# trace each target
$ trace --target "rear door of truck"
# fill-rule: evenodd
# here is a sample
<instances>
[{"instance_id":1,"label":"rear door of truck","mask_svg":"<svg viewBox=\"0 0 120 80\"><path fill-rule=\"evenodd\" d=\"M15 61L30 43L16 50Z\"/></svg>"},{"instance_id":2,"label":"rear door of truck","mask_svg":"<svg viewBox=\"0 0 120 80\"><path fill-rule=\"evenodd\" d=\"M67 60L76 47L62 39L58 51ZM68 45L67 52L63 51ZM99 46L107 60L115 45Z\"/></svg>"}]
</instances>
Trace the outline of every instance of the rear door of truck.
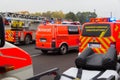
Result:
<instances>
[{"instance_id":1,"label":"rear door of truck","mask_svg":"<svg viewBox=\"0 0 120 80\"><path fill-rule=\"evenodd\" d=\"M50 49L52 48L52 41L55 35L54 32L54 25L43 25L38 27L38 31L36 33L36 48Z\"/></svg>"},{"instance_id":2,"label":"rear door of truck","mask_svg":"<svg viewBox=\"0 0 120 80\"><path fill-rule=\"evenodd\" d=\"M84 25L84 27L82 31L82 35L80 37L81 44L79 49L81 53L85 48L90 47L97 53L106 53L108 48L111 46L112 46L113 43L115 43L115 39L112 35L112 31L111 26L113 26L109 23L95 23L91 24L88 24Z\"/></svg>"}]
</instances>

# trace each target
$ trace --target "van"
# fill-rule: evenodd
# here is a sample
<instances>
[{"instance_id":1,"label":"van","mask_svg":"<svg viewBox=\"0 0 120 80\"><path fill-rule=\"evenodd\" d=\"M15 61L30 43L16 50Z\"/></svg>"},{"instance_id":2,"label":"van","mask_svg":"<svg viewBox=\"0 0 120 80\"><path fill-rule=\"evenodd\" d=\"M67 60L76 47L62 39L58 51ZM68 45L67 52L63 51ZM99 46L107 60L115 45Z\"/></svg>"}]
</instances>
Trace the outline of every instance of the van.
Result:
<instances>
[{"instance_id":1,"label":"van","mask_svg":"<svg viewBox=\"0 0 120 80\"><path fill-rule=\"evenodd\" d=\"M80 40L79 53L79 54L88 47L92 48L94 51L95 52L99 54L102 53L106 53L108 49L108 48L113 47L115 47L117 51L117 54L120 54L120 22L115 22L117 21L113 18L94 18L90 19L90 22L84 23L82 27L83 28L81 32Z\"/></svg>"},{"instance_id":2,"label":"van","mask_svg":"<svg viewBox=\"0 0 120 80\"><path fill-rule=\"evenodd\" d=\"M43 53L47 53L49 51L58 51L62 54L66 54L68 50L73 49L78 49L79 45L79 43L80 29L79 25L72 25L56 24L40 24L42 25L38 26L38 28L36 32L36 49L40 49Z\"/></svg>"}]
</instances>

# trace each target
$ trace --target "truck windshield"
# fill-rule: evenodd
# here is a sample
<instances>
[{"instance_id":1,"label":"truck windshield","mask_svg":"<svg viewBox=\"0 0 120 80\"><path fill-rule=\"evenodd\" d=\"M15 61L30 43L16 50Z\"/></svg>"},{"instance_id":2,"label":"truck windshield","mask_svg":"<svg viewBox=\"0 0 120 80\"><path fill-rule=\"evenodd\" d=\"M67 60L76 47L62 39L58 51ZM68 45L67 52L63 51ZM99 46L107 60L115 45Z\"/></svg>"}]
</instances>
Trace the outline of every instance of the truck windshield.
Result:
<instances>
[{"instance_id":1,"label":"truck windshield","mask_svg":"<svg viewBox=\"0 0 120 80\"><path fill-rule=\"evenodd\" d=\"M89 25L86 25L83 27L82 36L94 37L92 36L97 37L109 37L111 35L110 24L87 24Z\"/></svg>"}]
</instances>

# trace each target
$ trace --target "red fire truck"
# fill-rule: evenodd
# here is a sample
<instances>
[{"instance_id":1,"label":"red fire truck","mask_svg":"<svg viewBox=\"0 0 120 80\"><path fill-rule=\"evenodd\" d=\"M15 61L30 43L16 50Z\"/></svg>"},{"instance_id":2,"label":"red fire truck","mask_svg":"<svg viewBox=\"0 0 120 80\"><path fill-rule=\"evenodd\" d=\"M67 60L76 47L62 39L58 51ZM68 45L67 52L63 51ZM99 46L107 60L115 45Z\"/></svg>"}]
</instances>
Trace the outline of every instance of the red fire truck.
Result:
<instances>
[{"instance_id":1,"label":"red fire truck","mask_svg":"<svg viewBox=\"0 0 120 80\"><path fill-rule=\"evenodd\" d=\"M77 49L78 51L79 43L80 27L80 25L73 25L67 24L69 25L61 24L41 24L38 28L36 32L36 49L40 49L43 53L47 53L49 51L59 51L61 55L62 54L65 54L69 51L67 50Z\"/></svg>"},{"instance_id":2,"label":"red fire truck","mask_svg":"<svg viewBox=\"0 0 120 80\"><path fill-rule=\"evenodd\" d=\"M6 35L5 37L6 41L7 41L18 44L21 42L24 42L25 44L29 44L34 41L35 41L35 36L36 28L40 23L42 20L40 17L36 16L26 15L14 13L5 13L1 15L5 16L3 17L9 21L9 25L6 25L6 32L5 30ZM7 27L10 27L8 30Z\"/></svg>"},{"instance_id":3,"label":"red fire truck","mask_svg":"<svg viewBox=\"0 0 120 80\"><path fill-rule=\"evenodd\" d=\"M29 44L35 40L35 34L36 30L33 30L29 29L30 25L29 26L29 21L25 21L24 19L24 21L20 20L13 20L12 22L11 29L8 29L5 31L6 35L6 41L7 41L18 44L21 42L24 42L25 44ZM26 26L19 26L17 25L21 25L23 21L24 24L22 24ZM33 25L32 27L34 27Z\"/></svg>"}]
</instances>

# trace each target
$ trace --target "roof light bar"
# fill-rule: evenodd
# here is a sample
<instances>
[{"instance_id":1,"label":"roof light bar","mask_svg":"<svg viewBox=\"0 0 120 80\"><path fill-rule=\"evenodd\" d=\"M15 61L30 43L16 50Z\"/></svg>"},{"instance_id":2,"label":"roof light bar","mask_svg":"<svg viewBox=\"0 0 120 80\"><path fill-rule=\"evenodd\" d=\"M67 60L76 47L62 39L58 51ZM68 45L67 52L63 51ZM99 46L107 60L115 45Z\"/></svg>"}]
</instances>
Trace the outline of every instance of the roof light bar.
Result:
<instances>
[{"instance_id":1,"label":"roof light bar","mask_svg":"<svg viewBox=\"0 0 120 80\"><path fill-rule=\"evenodd\" d=\"M114 17L110 18L92 18L91 17L90 22L116 22L116 18Z\"/></svg>"}]
</instances>

